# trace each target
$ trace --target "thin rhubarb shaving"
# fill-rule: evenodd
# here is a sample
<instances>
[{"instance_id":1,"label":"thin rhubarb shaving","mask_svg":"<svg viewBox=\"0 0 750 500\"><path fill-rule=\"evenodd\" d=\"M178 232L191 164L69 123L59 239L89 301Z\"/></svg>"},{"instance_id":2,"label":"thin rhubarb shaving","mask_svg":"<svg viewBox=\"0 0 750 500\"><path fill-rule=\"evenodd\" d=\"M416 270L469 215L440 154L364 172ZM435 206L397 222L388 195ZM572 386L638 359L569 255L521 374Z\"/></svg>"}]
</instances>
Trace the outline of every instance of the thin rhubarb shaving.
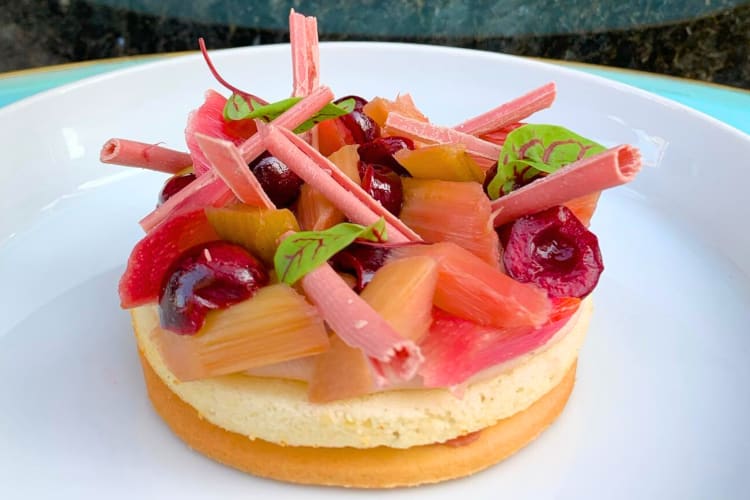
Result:
<instances>
[{"instance_id":1,"label":"thin rhubarb shaving","mask_svg":"<svg viewBox=\"0 0 750 500\"><path fill-rule=\"evenodd\" d=\"M494 223L496 227L516 219L521 216L537 212L601 190L622 185L632 180L639 171L642 165L640 151L631 145L620 145L594 156L577 161L566 166L549 175L535 181L492 202L491 207L495 214Z\"/></svg>"},{"instance_id":2,"label":"thin rhubarb shaving","mask_svg":"<svg viewBox=\"0 0 750 500\"><path fill-rule=\"evenodd\" d=\"M236 198L221 178L220 179L213 170L199 177L167 200L164 204L158 207L139 222L143 229L147 232L168 218L191 211L209 206L219 207L227 205Z\"/></svg>"},{"instance_id":3,"label":"thin rhubarb shaving","mask_svg":"<svg viewBox=\"0 0 750 500\"><path fill-rule=\"evenodd\" d=\"M554 82L550 82L519 97L468 120L454 127L455 130L472 135L481 135L513 124L526 118L539 111L550 107L556 98L556 86Z\"/></svg>"},{"instance_id":4,"label":"thin rhubarb shaving","mask_svg":"<svg viewBox=\"0 0 750 500\"><path fill-rule=\"evenodd\" d=\"M263 208L274 209L276 208L263 189L260 183L241 156L236 146L231 142L196 133L195 136L199 146L215 170L239 200L246 204Z\"/></svg>"},{"instance_id":5,"label":"thin rhubarb shaving","mask_svg":"<svg viewBox=\"0 0 750 500\"><path fill-rule=\"evenodd\" d=\"M191 156L187 153L177 151L154 144L148 144L126 139L112 138L105 143L100 153L100 161L104 163L143 168L166 173L174 174L192 165Z\"/></svg>"},{"instance_id":6,"label":"thin rhubarb shaving","mask_svg":"<svg viewBox=\"0 0 750 500\"><path fill-rule=\"evenodd\" d=\"M252 108L252 100L262 105L268 104L268 102L259 97L237 88L226 81L218 72L209 56L204 39L201 37L198 41L201 52L206 63L210 71L216 80L223 86L235 94L241 95L243 97L248 101L248 105Z\"/></svg>"},{"instance_id":7,"label":"thin rhubarb shaving","mask_svg":"<svg viewBox=\"0 0 750 500\"><path fill-rule=\"evenodd\" d=\"M453 129L423 122L391 111L386 120L385 125L390 134L405 136L418 141L433 144L444 144L448 143L463 144L469 153L496 161L499 156L502 147L467 134Z\"/></svg>"},{"instance_id":8,"label":"thin rhubarb shaving","mask_svg":"<svg viewBox=\"0 0 750 500\"><path fill-rule=\"evenodd\" d=\"M293 130L300 125L313 116L327 104L333 100L334 95L330 88L325 86L321 86L316 89L274 120L273 122L274 126L286 128ZM262 139L257 133L238 146L243 159L249 163L262 154L265 149Z\"/></svg>"},{"instance_id":9,"label":"thin rhubarb shaving","mask_svg":"<svg viewBox=\"0 0 750 500\"><path fill-rule=\"evenodd\" d=\"M410 241L422 241L419 236L395 216L389 212L358 185L348 177L333 163L318 152L311 146L290 131L273 125L267 125L259 129L267 149L284 163L301 178L327 198L352 221L364 225L372 224L382 217L386 222L389 242L398 243Z\"/></svg>"},{"instance_id":10,"label":"thin rhubarb shaving","mask_svg":"<svg viewBox=\"0 0 750 500\"><path fill-rule=\"evenodd\" d=\"M424 359L418 346L412 341L403 338L366 302L350 288L346 282L327 264L323 264L303 277L302 284L306 294L317 307L328 326L348 345L361 349L371 360L379 373L404 381L409 380L416 374Z\"/></svg>"},{"instance_id":11,"label":"thin rhubarb shaving","mask_svg":"<svg viewBox=\"0 0 750 500\"><path fill-rule=\"evenodd\" d=\"M317 25L316 17L306 17L291 9L289 18L290 34L290 41L292 56L293 80L293 96L299 97L308 95L318 86L319 72L319 55Z\"/></svg>"}]
</instances>

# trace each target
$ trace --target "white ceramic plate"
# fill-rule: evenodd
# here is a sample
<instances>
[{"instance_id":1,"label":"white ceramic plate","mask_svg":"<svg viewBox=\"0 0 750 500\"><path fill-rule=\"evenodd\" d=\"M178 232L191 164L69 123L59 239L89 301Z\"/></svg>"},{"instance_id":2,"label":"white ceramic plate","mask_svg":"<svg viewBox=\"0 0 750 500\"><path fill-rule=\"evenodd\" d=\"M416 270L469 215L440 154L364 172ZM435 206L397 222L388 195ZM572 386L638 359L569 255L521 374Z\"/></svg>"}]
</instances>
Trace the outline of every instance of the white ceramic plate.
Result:
<instances>
[{"instance_id":1,"label":"white ceramic plate","mask_svg":"<svg viewBox=\"0 0 750 500\"><path fill-rule=\"evenodd\" d=\"M596 294L597 311L580 361L577 387L562 417L540 439L505 462L471 478L423 488L391 492L393 498L545 498L747 498L750 463L750 306L750 246L747 159L750 155L749 137L675 103L609 81L532 61L486 53L424 46L344 43L322 46L322 79L338 94L385 95L408 91L435 123L453 124L548 81L557 81L560 97L553 108L534 117L534 121L564 124L607 145L628 142L639 145L651 163L633 184L604 194L592 228L599 234L607 268ZM145 394L127 313L118 309L117 281L132 246L141 235L136 221L152 207L163 176L98 164L99 147L112 135L181 147L186 112L200 104L204 89L217 87L198 57L186 57L114 73L43 94L0 110L0 319L0 498L202 498L206 497L341 498L368 493L286 485L243 475L189 451L152 412ZM215 59L227 79L270 99L288 96L291 81L288 45L216 52Z\"/></svg>"}]
</instances>

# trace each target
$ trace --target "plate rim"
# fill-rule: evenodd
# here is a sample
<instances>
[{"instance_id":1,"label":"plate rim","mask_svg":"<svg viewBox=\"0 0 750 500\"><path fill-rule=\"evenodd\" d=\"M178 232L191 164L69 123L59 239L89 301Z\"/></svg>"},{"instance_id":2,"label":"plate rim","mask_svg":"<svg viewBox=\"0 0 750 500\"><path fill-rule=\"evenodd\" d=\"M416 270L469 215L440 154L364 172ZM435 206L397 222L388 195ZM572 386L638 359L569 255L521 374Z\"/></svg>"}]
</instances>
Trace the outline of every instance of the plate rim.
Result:
<instances>
[{"instance_id":1,"label":"plate rim","mask_svg":"<svg viewBox=\"0 0 750 500\"><path fill-rule=\"evenodd\" d=\"M343 41L320 42L321 51L352 48L381 51L417 51L437 53L442 52L459 56L484 58L496 61L513 61L539 68L551 70L592 83L624 92L652 102L658 105L689 114L750 144L750 135L735 127L703 112L671 99L631 85L586 72L564 64L557 65L549 60L470 48L401 42ZM152 71L159 68L200 62L202 57L199 51L194 53L179 53L171 57L162 58L135 66L117 69L103 74L88 77L50 89L16 101L0 109L0 121L29 107L48 100L62 97L71 92L113 79L120 79L129 75ZM212 50L211 56L220 59L244 52L266 52L279 51L289 47L289 43L268 44Z\"/></svg>"}]
</instances>

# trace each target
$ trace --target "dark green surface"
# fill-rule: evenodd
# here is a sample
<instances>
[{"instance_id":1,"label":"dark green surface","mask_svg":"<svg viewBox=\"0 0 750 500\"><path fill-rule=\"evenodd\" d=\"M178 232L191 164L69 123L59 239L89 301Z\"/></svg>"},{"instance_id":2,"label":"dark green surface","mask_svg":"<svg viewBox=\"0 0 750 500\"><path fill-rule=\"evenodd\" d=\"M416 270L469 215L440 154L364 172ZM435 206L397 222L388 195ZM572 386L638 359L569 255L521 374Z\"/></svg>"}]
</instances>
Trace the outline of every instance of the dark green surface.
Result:
<instances>
[{"instance_id":1,"label":"dark green surface","mask_svg":"<svg viewBox=\"0 0 750 500\"><path fill-rule=\"evenodd\" d=\"M464 47L512 54L591 63L705 80L750 89L750 0L474 0L367 0L358 2L305 0L19 0L5 3L0 11L0 72L69 62L196 49L196 38L203 36L212 49L288 41L287 20L290 6L318 17L322 40L374 40L412 42Z\"/></svg>"},{"instance_id":2,"label":"dark green surface","mask_svg":"<svg viewBox=\"0 0 750 500\"><path fill-rule=\"evenodd\" d=\"M219 24L258 29L286 31L290 7L307 15L317 15L321 33L372 36L408 37L451 37L466 38L535 35L550 35L618 30L673 23L709 16L748 3L743 0L505 0L439 0L419 1L397 0L336 1L324 0L237 0L215 1L153 0L94 0L92 3L144 14L162 16L167 13L173 17L194 22Z\"/></svg>"}]
</instances>

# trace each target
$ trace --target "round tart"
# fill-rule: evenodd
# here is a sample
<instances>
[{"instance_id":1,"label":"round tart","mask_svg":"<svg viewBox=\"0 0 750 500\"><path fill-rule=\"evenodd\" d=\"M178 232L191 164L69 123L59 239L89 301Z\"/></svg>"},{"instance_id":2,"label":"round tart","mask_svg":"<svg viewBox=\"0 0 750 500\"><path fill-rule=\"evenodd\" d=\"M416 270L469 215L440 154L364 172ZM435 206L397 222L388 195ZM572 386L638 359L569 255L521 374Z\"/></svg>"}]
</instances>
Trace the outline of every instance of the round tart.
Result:
<instances>
[{"instance_id":1,"label":"round tart","mask_svg":"<svg viewBox=\"0 0 750 500\"><path fill-rule=\"evenodd\" d=\"M642 166L639 150L626 144L608 148L559 125L528 123L529 116L551 106L558 90L552 81L452 127L431 123L408 94L386 97L338 96L321 81L317 20L291 11L292 97L270 102L234 86L219 75L202 40L198 41L210 71L231 96L208 90L200 107L189 114L185 131L188 153L134 140L112 138L102 148L101 161L170 173L155 209L139 221L146 234L133 248L118 288L122 307L130 310L150 399L163 420L192 448L223 463L255 475L299 483L371 488L410 486L465 476L501 461L537 437L562 412L574 385L578 355L591 317L591 295L604 268L597 237L587 228L602 190L631 181Z\"/></svg>"}]
</instances>

